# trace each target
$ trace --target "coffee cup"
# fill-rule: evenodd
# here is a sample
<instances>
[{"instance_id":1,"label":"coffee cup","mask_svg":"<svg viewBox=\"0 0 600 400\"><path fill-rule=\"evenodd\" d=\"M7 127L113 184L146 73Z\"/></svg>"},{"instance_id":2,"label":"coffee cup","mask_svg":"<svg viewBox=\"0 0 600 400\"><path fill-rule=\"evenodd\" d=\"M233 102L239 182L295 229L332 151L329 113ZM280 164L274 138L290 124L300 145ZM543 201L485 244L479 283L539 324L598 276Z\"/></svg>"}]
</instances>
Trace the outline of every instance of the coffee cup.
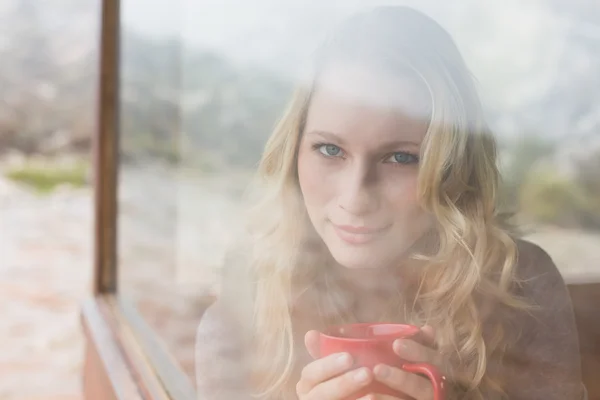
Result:
<instances>
[{"instance_id":1,"label":"coffee cup","mask_svg":"<svg viewBox=\"0 0 600 400\"><path fill-rule=\"evenodd\" d=\"M412 325L402 324L374 323L362 323L333 326L320 334L320 358L336 353L347 353L352 356L355 368L362 367L372 369L379 364L385 364L409 372L422 375L429 379L433 387L434 400L445 400L445 379L436 366L428 363L414 363L403 360L393 350L393 342L398 339L413 339L418 341L421 332L420 328ZM389 395L402 399L410 399L408 395L397 391L378 381L373 381L372 383L345 400L356 400L370 393Z\"/></svg>"}]
</instances>

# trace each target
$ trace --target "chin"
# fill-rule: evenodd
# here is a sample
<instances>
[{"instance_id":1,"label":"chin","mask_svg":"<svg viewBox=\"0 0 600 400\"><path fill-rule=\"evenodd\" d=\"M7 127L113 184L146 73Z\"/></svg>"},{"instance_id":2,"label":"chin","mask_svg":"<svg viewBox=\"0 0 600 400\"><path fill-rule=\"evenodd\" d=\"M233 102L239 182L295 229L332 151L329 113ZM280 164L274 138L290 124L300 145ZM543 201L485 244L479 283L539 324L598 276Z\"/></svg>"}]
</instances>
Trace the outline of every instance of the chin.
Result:
<instances>
[{"instance_id":1,"label":"chin","mask_svg":"<svg viewBox=\"0 0 600 400\"><path fill-rule=\"evenodd\" d=\"M334 260L340 265L348 269L357 270L361 269L368 270L383 268L390 265L396 257L391 254L387 254L381 250L381 246L376 246L372 245L368 246L353 246L341 245L337 243L327 246Z\"/></svg>"},{"instance_id":2,"label":"chin","mask_svg":"<svg viewBox=\"0 0 600 400\"><path fill-rule=\"evenodd\" d=\"M337 263L345 268L353 270L370 269L376 269L377 267L376 263L374 263L372 257L358 256L354 256L351 254L345 253L347 254L332 254L334 259Z\"/></svg>"},{"instance_id":3,"label":"chin","mask_svg":"<svg viewBox=\"0 0 600 400\"><path fill-rule=\"evenodd\" d=\"M399 237L395 236L395 240L392 240L388 237L380 237L365 243L353 243L345 240L336 235L329 235L325 234L322 238L332 257L339 265L352 270L369 270L385 268L389 267L407 257L414 242Z\"/></svg>"}]
</instances>

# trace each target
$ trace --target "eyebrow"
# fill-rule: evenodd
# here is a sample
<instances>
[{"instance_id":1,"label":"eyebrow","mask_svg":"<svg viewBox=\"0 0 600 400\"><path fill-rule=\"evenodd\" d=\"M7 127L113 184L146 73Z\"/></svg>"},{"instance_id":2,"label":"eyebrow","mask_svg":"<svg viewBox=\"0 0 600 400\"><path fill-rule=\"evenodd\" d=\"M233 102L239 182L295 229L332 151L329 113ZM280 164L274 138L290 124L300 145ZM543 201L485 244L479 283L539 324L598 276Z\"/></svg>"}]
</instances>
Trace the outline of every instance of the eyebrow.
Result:
<instances>
[{"instance_id":1,"label":"eyebrow","mask_svg":"<svg viewBox=\"0 0 600 400\"><path fill-rule=\"evenodd\" d=\"M339 135L333 132L318 130L313 130L306 133L307 136L319 136L325 139L344 145L345 143L344 139ZM410 146L420 148L421 143L416 142L408 140L392 140L384 143L379 147L384 148Z\"/></svg>"}]
</instances>

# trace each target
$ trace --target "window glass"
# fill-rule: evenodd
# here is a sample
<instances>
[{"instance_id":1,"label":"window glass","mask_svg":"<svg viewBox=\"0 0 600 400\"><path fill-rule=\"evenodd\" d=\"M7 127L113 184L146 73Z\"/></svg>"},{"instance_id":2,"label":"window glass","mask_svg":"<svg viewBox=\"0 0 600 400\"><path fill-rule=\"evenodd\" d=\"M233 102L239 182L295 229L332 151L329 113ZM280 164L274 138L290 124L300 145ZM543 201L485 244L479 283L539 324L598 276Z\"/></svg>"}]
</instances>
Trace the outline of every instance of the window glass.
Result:
<instances>
[{"instance_id":1,"label":"window glass","mask_svg":"<svg viewBox=\"0 0 600 400\"><path fill-rule=\"evenodd\" d=\"M515 0L493 3L464 0L451 2L424 0L410 2L311 0L198 1L184 0L122 0L122 4L119 208L119 294L132 302L193 381L195 332L206 305L221 291L220 271L245 215L240 202L268 140L295 87L302 82L318 44L337 23L358 10L382 4L408 4L435 19L452 35L474 79L487 122L498 143L500 168L503 174L500 193L504 210L518 212L516 220L526 237L548 252L568 282L586 282L597 278L600 253L600 113L598 93L600 60L600 9L591 2L523 2Z\"/></svg>"}]
</instances>

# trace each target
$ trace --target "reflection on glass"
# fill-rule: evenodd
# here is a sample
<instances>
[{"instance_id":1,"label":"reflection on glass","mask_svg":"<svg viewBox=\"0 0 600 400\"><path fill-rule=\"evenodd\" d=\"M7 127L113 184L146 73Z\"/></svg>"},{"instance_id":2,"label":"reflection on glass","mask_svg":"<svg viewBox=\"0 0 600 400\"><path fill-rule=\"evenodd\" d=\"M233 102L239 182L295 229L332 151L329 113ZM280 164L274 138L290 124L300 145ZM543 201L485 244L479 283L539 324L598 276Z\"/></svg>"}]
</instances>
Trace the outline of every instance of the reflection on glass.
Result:
<instances>
[{"instance_id":1,"label":"reflection on glass","mask_svg":"<svg viewBox=\"0 0 600 400\"><path fill-rule=\"evenodd\" d=\"M178 175L180 161L181 125L180 109L181 63L180 3L173 1L142 1L122 1L120 117L120 144L118 244L119 260L119 291L124 299L132 301L145 320L180 361L183 368L189 372L193 367L193 362L185 357L186 353L180 350L182 344L193 345L184 333L191 328L198 316L193 314L193 308L181 306L184 294L176 285L177 241L179 214L177 209Z\"/></svg>"},{"instance_id":2,"label":"reflection on glass","mask_svg":"<svg viewBox=\"0 0 600 400\"><path fill-rule=\"evenodd\" d=\"M163 0L143 1L125 0L122 47L121 128L119 208L119 267L121 295L131 299L192 380L194 373L194 334L206 305L220 290L220 271L243 218L241 199L265 145L295 87L302 83L317 45L335 24L354 11L385 2L290 1L273 3L266 1L176 2ZM599 82L600 58L593 50L600 40L579 22L578 5L567 16L549 3L525 6L515 0L486 6L471 0L455 2L421 1L412 4L437 20L452 35L476 80L486 121L499 144L499 159L504 179L501 185L502 206L508 211L519 211L516 220L528 239L542 246L553 258L566 281L592 280L600 255L600 153L599 120L594 88ZM522 31L510 28L518 18Z\"/></svg>"}]
</instances>

